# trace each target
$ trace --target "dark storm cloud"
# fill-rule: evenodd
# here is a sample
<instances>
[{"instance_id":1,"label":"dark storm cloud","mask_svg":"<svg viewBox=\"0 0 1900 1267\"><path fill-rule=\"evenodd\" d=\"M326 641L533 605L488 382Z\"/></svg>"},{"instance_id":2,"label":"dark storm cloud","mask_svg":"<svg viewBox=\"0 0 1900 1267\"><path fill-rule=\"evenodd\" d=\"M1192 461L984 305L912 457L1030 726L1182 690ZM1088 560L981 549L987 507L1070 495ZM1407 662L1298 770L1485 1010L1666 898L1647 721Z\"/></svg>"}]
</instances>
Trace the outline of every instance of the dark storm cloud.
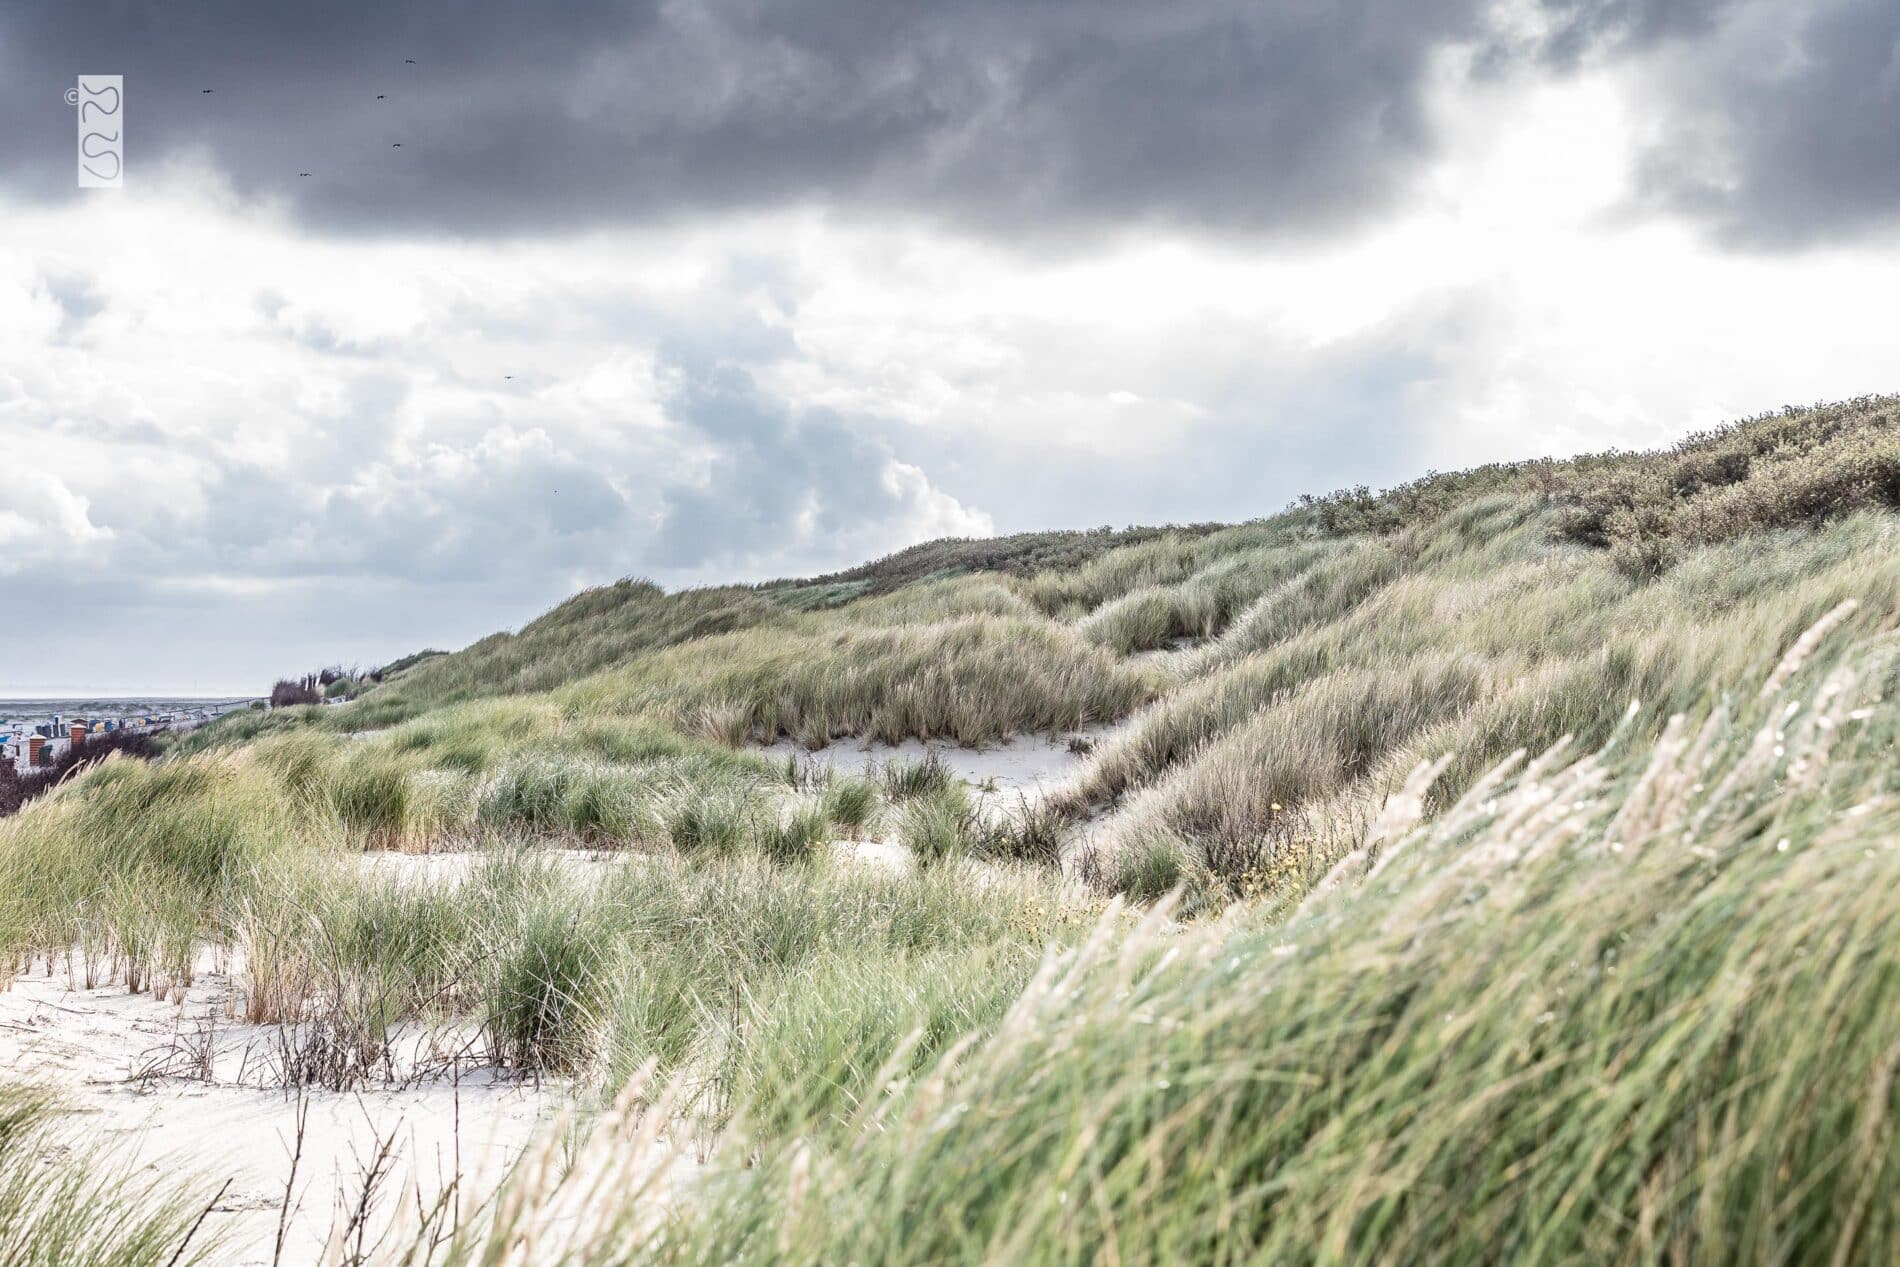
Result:
<instances>
[{"instance_id":1,"label":"dark storm cloud","mask_svg":"<svg viewBox=\"0 0 1900 1267\"><path fill-rule=\"evenodd\" d=\"M1538 6L1550 26L1539 42L1539 53L1547 63L1560 67L1573 67L1590 55L1641 50L1672 37L1706 35L1724 12L1736 7L1735 0L1539 0Z\"/></svg>"},{"instance_id":2,"label":"dark storm cloud","mask_svg":"<svg viewBox=\"0 0 1900 1267\"><path fill-rule=\"evenodd\" d=\"M59 97L77 71L127 75L129 182L169 150L205 146L245 190L286 194L312 224L352 230L522 231L808 199L904 209L1000 230L1136 220L1267 231L1325 228L1376 211L1432 148L1420 98L1433 53L1479 32L1479 0L884 0L716 0L702 4L463 5L442 2L81 4L28 0L0 16L0 104L10 121L0 145L0 179L51 196L71 186L71 115Z\"/></svg>"},{"instance_id":3,"label":"dark storm cloud","mask_svg":"<svg viewBox=\"0 0 1900 1267\"><path fill-rule=\"evenodd\" d=\"M1805 4L1752 4L1724 38L1684 51L1662 67L1675 107L1664 120L1664 140L1646 157L1645 187L1663 205L1693 213L1711 223L1731 242L1749 246L1801 246L1871 231L1893 231L1900 222L1900 7L1891 0L1841 0Z\"/></svg>"},{"instance_id":4,"label":"dark storm cloud","mask_svg":"<svg viewBox=\"0 0 1900 1267\"><path fill-rule=\"evenodd\" d=\"M1797 247L1891 229L1900 221L1900 5L1886 0L1540 0L1549 28L1533 50L1543 64L1559 71L1617 55L1637 58L1644 124L1656 137L1639 158L1640 189L1649 209L1686 213L1708 225L1728 244L1752 249Z\"/></svg>"},{"instance_id":5,"label":"dark storm cloud","mask_svg":"<svg viewBox=\"0 0 1900 1267\"><path fill-rule=\"evenodd\" d=\"M1787 243L1864 230L1900 211L1899 8L1887 0L1538 0L1545 30L1527 46L1490 25L1484 0L853 0L570 3L557 6L412 0L306 5L234 0L161 4L17 0L0 17L0 185L49 197L73 197L70 110L60 97L77 70L127 75L131 182L178 149L207 150L244 191L283 195L313 227L350 232L528 233L801 201L936 216L987 232L1051 234L1132 222L1261 233L1328 232L1378 215L1435 147L1422 100L1434 55L1453 43L1476 49L1480 74L1531 65L1558 75L1596 58L1658 56L1648 124L1664 139L1646 163L1646 186L1660 205L1705 217L1734 240Z\"/></svg>"}]
</instances>

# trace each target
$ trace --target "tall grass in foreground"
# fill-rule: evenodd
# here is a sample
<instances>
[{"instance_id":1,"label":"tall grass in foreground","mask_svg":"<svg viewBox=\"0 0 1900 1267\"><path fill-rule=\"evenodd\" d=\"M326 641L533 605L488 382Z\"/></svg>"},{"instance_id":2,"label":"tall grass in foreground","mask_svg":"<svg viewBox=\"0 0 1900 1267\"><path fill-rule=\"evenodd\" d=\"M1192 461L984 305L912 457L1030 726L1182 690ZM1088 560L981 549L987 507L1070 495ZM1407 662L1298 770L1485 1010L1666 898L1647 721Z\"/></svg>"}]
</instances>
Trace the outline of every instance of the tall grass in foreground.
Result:
<instances>
[{"instance_id":1,"label":"tall grass in foreground","mask_svg":"<svg viewBox=\"0 0 1900 1267\"><path fill-rule=\"evenodd\" d=\"M152 1263L191 1267L206 1261L216 1238L195 1225L203 1205L193 1205L185 1192L162 1188L156 1178L137 1176L100 1155L77 1151L57 1128L56 1106L30 1088L0 1086L0 1262L10 1267L151 1267Z\"/></svg>"},{"instance_id":2,"label":"tall grass in foreground","mask_svg":"<svg viewBox=\"0 0 1900 1267\"><path fill-rule=\"evenodd\" d=\"M1800 639L1777 671L1703 715L1672 718L1652 743L1627 726L1596 754L1514 754L1428 823L1415 825L1443 763L1421 764L1357 851L1279 925L1245 914L1180 928L1160 905L1132 937L1111 920L1080 947L1053 952L993 1032L952 1044L918 1076L892 1078L845 1120L740 1117L693 1194L658 1219L652 1194L614 1200L654 1164L624 1147L630 1122L609 1114L572 1169L532 1163L514 1176L488 1220L433 1257L439 1263L508 1262L503 1246L534 1243L533 1262L604 1263L1891 1262L1900 1256L1900 1102L1900 800L1894 774L1896 645L1890 634L1846 654Z\"/></svg>"}]
</instances>

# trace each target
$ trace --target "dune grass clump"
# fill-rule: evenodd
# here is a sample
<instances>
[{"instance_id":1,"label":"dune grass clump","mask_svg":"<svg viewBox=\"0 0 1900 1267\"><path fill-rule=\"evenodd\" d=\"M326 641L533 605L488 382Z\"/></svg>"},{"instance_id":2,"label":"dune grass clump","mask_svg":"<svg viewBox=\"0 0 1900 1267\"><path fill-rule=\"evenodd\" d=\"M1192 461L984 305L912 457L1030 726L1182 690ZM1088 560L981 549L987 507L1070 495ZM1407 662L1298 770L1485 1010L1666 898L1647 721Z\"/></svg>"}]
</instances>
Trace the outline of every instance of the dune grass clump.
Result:
<instances>
[{"instance_id":1,"label":"dune grass clump","mask_svg":"<svg viewBox=\"0 0 1900 1267\"><path fill-rule=\"evenodd\" d=\"M982 857L1053 866L1060 863L1069 832L1069 817L1058 807L1043 799L1033 799L1020 793L1014 805L1001 805L975 823L975 849Z\"/></svg>"},{"instance_id":2,"label":"dune grass clump","mask_svg":"<svg viewBox=\"0 0 1900 1267\"><path fill-rule=\"evenodd\" d=\"M0 826L0 952L16 959L34 953L64 956L75 947L134 989L190 982L197 944L221 936L235 904L252 891L276 860L288 854L326 849L335 840L327 820L311 820L266 771L247 758L216 756L146 763L119 758L107 761Z\"/></svg>"},{"instance_id":3,"label":"dune grass clump","mask_svg":"<svg viewBox=\"0 0 1900 1267\"><path fill-rule=\"evenodd\" d=\"M481 1026L490 1059L502 1069L568 1073L580 1069L590 1053L601 1020L598 1013L613 944L607 912L558 877L543 877L485 933L488 953L481 962Z\"/></svg>"},{"instance_id":4,"label":"dune grass clump","mask_svg":"<svg viewBox=\"0 0 1900 1267\"><path fill-rule=\"evenodd\" d=\"M1160 825L1149 825L1129 831L1106 850L1092 847L1081 859L1080 875L1097 890L1137 903L1153 903L1190 884L1196 877L1195 851L1186 840Z\"/></svg>"},{"instance_id":5,"label":"dune grass clump","mask_svg":"<svg viewBox=\"0 0 1900 1267\"><path fill-rule=\"evenodd\" d=\"M812 860L820 855L834 835L834 824L827 814L825 804L803 805L762 824L756 834L757 847L768 857L781 863L790 864Z\"/></svg>"},{"instance_id":6,"label":"dune grass clump","mask_svg":"<svg viewBox=\"0 0 1900 1267\"><path fill-rule=\"evenodd\" d=\"M959 782L939 753L932 750L920 761L898 759L887 762L877 770L877 777L886 795L894 801L902 801L944 792Z\"/></svg>"},{"instance_id":7,"label":"dune grass clump","mask_svg":"<svg viewBox=\"0 0 1900 1267\"><path fill-rule=\"evenodd\" d=\"M302 1026L286 1047L300 1067L283 1071L289 1083L349 1090L388 1072L393 1056L388 1047L398 1027L433 1012L452 1010L480 956L473 946L471 911L449 888L423 880L361 872L340 860L284 865L241 906L231 921L230 942L241 954L240 1014L248 1023Z\"/></svg>"},{"instance_id":8,"label":"dune grass clump","mask_svg":"<svg viewBox=\"0 0 1900 1267\"><path fill-rule=\"evenodd\" d=\"M980 823L965 786L958 782L909 798L897 814L898 837L918 866L926 867L941 864L975 852Z\"/></svg>"},{"instance_id":9,"label":"dune grass clump","mask_svg":"<svg viewBox=\"0 0 1900 1267\"><path fill-rule=\"evenodd\" d=\"M823 817L852 838L858 838L875 829L881 817L883 807L877 784L864 777L842 777L831 780L822 790L820 803Z\"/></svg>"},{"instance_id":10,"label":"dune grass clump","mask_svg":"<svg viewBox=\"0 0 1900 1267\"><path fill-rule=\"evenodd\" d=\"M361 746L340 762L330 784L331 805L340 822L364 847L396 849L423 844L422 834L412 828L412 776L422 770L421 762L392 757L386 752Z\"/></svg>"},{"instance_id":11,"label":"dune grass clump","mask_svg":"<svg viewBox=\"0 0 1900 1267\"><path fill-rule=\"evenodd\" d=\"M685 853L731 853L740 849L755 818L755 808L743 798L732 794L707 796L696 789L687 789L684 793L671 798L663 811L667 840L675 849Z\"/></svg>"}]
</instances>

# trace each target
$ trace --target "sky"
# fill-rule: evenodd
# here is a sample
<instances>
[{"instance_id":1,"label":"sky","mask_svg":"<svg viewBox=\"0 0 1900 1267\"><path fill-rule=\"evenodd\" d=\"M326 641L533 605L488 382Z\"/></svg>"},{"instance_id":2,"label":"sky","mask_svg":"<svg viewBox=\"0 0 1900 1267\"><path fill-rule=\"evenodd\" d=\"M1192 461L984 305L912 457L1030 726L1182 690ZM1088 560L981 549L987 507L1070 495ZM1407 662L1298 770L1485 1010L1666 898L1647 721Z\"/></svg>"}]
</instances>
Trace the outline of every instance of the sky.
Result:
<instances>
[{"instance_id":1,"label":"sky","mask_svg":"<svg viewBox=\"0 0 1900 1267\"><path fill-rule=\"evenodd\" d=\"M374 0L319 5L11 0L0 12L0 697L110 692L247 693L324 663L372 665L425 646L451 648L523 622L582 587L636 575L673 587L826 572L935 536L1258 517L1305 493L1505 459L1667 445L1692 431L1773 408L1900 388L1892 296L1900 287L1900 6L1879 0L724 0L649 3ZM79 73L124 76L122 188L78 189L71 89Z\"/></svg>"}]
</instances>

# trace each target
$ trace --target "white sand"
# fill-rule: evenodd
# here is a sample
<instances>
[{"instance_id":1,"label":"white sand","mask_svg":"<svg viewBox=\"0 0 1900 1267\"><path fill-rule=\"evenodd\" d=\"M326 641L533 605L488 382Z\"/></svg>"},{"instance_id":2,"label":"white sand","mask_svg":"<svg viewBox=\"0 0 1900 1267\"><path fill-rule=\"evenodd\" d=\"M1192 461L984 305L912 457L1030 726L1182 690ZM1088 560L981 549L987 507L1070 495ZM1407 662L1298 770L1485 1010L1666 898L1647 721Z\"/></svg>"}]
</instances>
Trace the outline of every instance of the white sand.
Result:
<instances>
[{"instance_id":1,"label":"white sand","mask_svg":"<svg viewBox=\"0 0 1900 1267\"><path fill-rule=\"evenodd\" d=\"M394 877L426 883L461 883L486 855L479 848L419 853L373 850L360 855L356 863L367 875ZM639 862L643 856L636 851L540 847L535 850L536 859L549 859L576 879L603 878L615 866Z\"/></svg>"},{"instance_id":2,"label":"white sand","mask_svg":"<svg viewBox=\"0 0 1900 1267\"><path fill-rule=\"evenodd\" d=\"M1073 777L1089 759L1088 751L1072 751L1068 735L1055 740L1042 736L1018 736L1002 743L971 749L944 742L908 740L896 745L863 743L847 739L815 751L787 739L756 749L781 761L793 754L821 769L828 766L839 775L865 775L890 764L921 762L934 753L953 773L981 791L1013 802L1018 794L1038 797ZM1088 745L1098 746L1122 733L1128 722L1112 726L1088 727L1074 733Z\"/></svg>"},{"instance_id":3,"label":"white sand","mask_svg":"<svg viewBox=\"0 0 1900 1267\"><path fill-rule=\"evenodd\" d=\"M131 1163L170 1178L195 1173L207 1179L206 1198L227 1178L232 1183L204 1225L225 1238L219 1264L270 1263L288 1176L298 1106L295 1093L257 1087L278 1040L276 1027L248 1026L228 1020L234 978L211 970L199 975L181 1005L114 987L69 990L63 970L48 978L42 971L15 979L0 997L0 1081L36 1083L53 1089L72 1113L66 1122L73 1138L86 1145L116 1145ZM339 1193L355 1197L363 1170L384 1140L394 1139L392 1176L385 1188L385 1212L413 1176L427 1200L456 1169L493 1181L563 1101L559 1087L504 1082L479 1074L407 1087L346 1094L306 1091L307 1127L297 1177L297 1203L282 1260L286 1265L315 1262L333 1221ZM136 1075L166 1059L186 1064L180 1053L202 1043L203 1027L215 1018L211 1079Z\"/></svg>"}]
</instances>

